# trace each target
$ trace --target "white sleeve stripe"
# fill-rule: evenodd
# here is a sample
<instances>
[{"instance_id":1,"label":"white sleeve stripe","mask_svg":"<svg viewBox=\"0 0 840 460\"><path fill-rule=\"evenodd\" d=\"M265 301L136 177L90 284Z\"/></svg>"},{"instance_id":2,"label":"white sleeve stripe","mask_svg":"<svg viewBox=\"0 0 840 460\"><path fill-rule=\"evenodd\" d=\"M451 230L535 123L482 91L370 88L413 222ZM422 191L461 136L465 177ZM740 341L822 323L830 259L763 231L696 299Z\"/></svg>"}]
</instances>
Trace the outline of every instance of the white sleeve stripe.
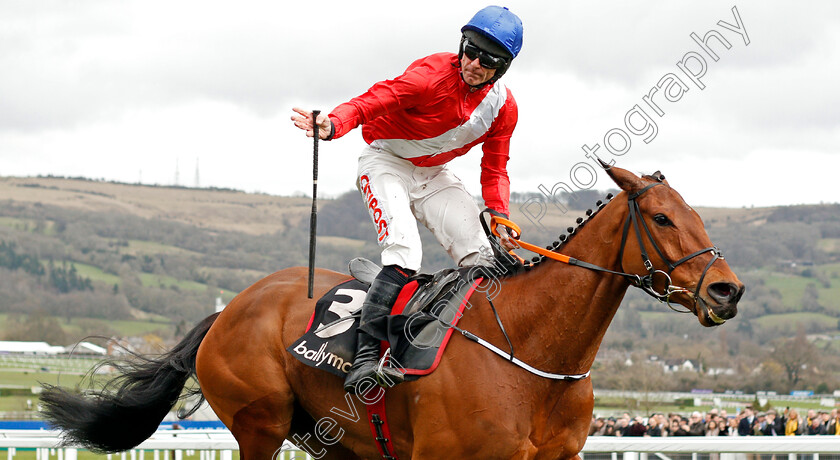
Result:
<instances>
[{"instance_id":1,"label":"white sleeve stripe","mask_svg":"<svg viewBox=\"0 0 840 460\"><path fill-rule=\"evenodd\" d=\"M468 121L436 137L417 140L393 139L378 139L370 143L371 147L385 150L401 158L412 158L436 155L464 147L484 135L490 128L506 101L507 90L503 84L498 81L472 113Z\"/></svg>"}]
</instances>

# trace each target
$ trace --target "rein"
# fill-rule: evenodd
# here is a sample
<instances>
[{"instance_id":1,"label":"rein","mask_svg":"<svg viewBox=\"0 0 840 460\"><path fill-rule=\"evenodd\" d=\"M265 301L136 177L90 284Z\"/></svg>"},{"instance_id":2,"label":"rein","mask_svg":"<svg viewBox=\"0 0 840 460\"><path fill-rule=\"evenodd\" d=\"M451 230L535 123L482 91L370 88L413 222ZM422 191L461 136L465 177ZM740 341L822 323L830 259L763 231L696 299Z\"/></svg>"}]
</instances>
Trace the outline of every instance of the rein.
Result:
<instances>
[{"instance_id":1,"label":"rein","mask_svg":"<svg viewBox=\"0 0 840 460\"><path fill-rule=\"evenodd\" d=\"M519 240L513 240L520 248L528 250L559 262L592 270L621 276L627 279L629 283L659 301L667 304L672 310L682 313L691 313L691 310L678 310L671 303L670 297L677 293L690 294L696 307L698 300L702 301L699 296L701 286L709 269L716 260L724 258L719 249L714 246L699 250L672 263L664 254L654 239L647 224L642 217L637 198L650 189L663 183L657 182L648 185L639 191L628 196L629 215L625 221L623 228L619 260L623 259L623 255L631 223L637 238L644 266L648 272L645 276L612 270L565 255L561 253ZM712 257L703 270L699 281L694 292L686 288L672 285L671 273L680 265L707 252L711 253ZM641 228L643 228L647 238L660 258L665 262L668 268L667 272L655 269L650 259L644 243ZM498 237L497 225L501 224L512 229L521 235L521 231L517 225L511 221L496 215L491 215L491 232ZM665 276L665 289L661 292L657 292L653 285L657 275ZM725 322L713 315L709 315L713 321L720 323Z\"/></svg>"},{"instance_id":2,"label":"rein","mask_svg":"<svg viewBox=\"0 0 840 460\"><path fill-rule=\"evenodd\" d=\"M701 287L708 271L715 261L724 258L719 249L714 246L702 249L673 262L667 258L657 244L641 214L637 199L648 190L664 183L655 182L628 196L629 214L624 224L623 228L619 260L622 260L631 223L634 229L640 248L643 263L648 273L641 275L612 270L571 257L567 255L520 240L521 230L515 223L491 210L487 210L490 214L490 232L499 238L497 226L501 224L515 231L518 236L513 241L519 247L559 262L591 270L624 277L630 284L656 299L667 304L673 311L691 314L691 310L677 310L671 303L670 297L677 292L691 295L694 301L694 308L696 312ZM510 346L510 353L506 352L472 333L456 326L448 325L467 338L485 347L514 364L536 375L549 379L569 381L577 381L589 377L591 370L581 374L555 374L539 370L514 357L512 344L505 331L500 318L493 307L494 313L504 336ZM703 270L694 292L686 288L672 285L670 274L680 265L707 252L711 253L712 257ZM667 272L654 268L646 249L641 229L642 227L655 251L668 267ZM653 285L657 274L664 275L666 288L661 292L657 292ZM707 309L710 319L719 324L726 322L713 314L712 310ZM483 219L481 219L486 231L488 230ZM513 252L508 254L519 259ZM492 301L488 295L488 300L492 307Z\"/></svg>"},{"instance_id":3,"label":"rein","mask_svg":"<svg viewBox=\"0 0 840 460\"><path fill-rule=\"evenodd\" d=\"M678 310L672 306L670 297L676 293L685 293L691 295L694 301L694 307L696 312L701 287L708 271L715 261L724 258L718 248L713 246L696 251L674 262L670 261L658 246L641 214L637 198L650 189L663 183L657 181L628 196L629 215L624 223L619 257L620 261L623 257L631 223L634 229L640 248L643 263L648 273L641 275L612 270L571 257L567 255L520 240L521 230L515 223L491 210L487 210L491 215L489 233L499 237L497 226L501 224L515 231L518 236L513 240L519 248L528 250L559 262L591 270L624 277L630 284L656 299L667 304L672 310L682 313L691 313L690 310ZM573 381L581 380L590 376L591 370L581 374L556 374L539 370L514 357L512 344L493 305L492 300L489 295L487 297L502 333L510 346L510 352L505 352L491 343L466 330L454 325L446 325L461 333L464 337L481 345L514 364L538 376L554 380ZM680 265L707 252L712 254L711 260L706 264L694 292L686 288L672 285L670 274ZM642 227L655 251L667 266L668 272L655 269L647 252L642 234ZM657 292L653 285L658 273L666 278L666 288L661 292ZM708 309L709 317L718 324L725 322ZM521 260L518 256L511 252L503 254L508 254ZM486 231L488 230L483 219L481 219Z\"/></svg>"}]
</instances>

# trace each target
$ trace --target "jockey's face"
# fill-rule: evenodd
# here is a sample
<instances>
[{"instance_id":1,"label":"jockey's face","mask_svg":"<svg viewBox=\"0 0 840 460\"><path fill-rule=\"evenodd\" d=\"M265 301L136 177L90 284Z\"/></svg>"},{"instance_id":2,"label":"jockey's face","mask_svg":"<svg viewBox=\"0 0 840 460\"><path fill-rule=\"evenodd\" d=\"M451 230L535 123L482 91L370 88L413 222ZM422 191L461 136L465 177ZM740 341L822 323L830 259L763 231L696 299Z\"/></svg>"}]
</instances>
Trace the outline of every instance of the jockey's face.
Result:
<instances>
[{"instance_id":1,"label":"jockey's face","mask_svg":"<svg viewBox=\"0 0 840 460\"><path fill-rule=\"evenodd\" d=\"M489 69L481 66L478 57L474 59L469 59L464 53L461 58L461 68L464 81L471 86L476 86L486 82L492 78L495 75L496 69Z\"/></svg>"}]
</instances>

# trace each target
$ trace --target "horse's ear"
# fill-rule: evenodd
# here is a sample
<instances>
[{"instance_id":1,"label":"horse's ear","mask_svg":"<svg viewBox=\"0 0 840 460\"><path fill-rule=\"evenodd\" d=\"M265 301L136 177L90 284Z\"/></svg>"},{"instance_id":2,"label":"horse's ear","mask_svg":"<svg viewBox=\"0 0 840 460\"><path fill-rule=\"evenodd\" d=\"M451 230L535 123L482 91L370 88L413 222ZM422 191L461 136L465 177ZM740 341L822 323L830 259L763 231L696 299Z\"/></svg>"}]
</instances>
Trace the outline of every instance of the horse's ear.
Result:
<instances>
[{"instance_id":1,"label":"horse's ear","mask_svg":"<svg viewBox=\"0 0 840 460\"><path fill-rule=\"evenodd\" d=\"M606 167L605 170L612 180L623 190L629 193L633 193L643 188L645 184L640 178L631 172L624 169L613 166L611 167Z\"/></svg>"},{"instance_id":2,"label":"horse's ear","mask_svg":"<svg viewBox=\"0 0 840 460\"><path fill-rule=\"evenodd\" d=\"M650 179L655 181L665 183L663 184L669 185L665 177L661 172L662 171L657 170L657 171L650 175L647 175L643 177L649 179Z\"/></svg>"}]
</instances>

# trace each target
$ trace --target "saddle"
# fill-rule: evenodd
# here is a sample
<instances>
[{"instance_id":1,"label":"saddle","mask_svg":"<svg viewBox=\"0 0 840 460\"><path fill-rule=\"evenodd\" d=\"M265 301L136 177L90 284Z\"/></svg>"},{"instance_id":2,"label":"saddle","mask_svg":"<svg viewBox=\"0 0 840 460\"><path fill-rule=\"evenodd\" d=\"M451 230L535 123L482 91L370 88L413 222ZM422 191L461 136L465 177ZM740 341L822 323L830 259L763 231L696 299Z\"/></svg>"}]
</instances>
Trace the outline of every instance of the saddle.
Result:
<instances>
[{"instance_id":1,"label":"saddle","mask_svg":"<svg viewBox=\"0 0 840 460\"><path fill-rule=\"evenodd\" d=\"M408 380L414 380L435 370L457 322L469 306L469 298L484 278L485 272L481 266L455 269L444 269L432 275L420 274L411 278L399 295L390 314L373 323L375 329L383 333L377 338L386 343L385 348L390 347L389 365L403 372ZM308 365L344 378L352 365L356 347L356 332L359 322L361 306L370 284L381 269L375 263L358 257L349 263L352 278L336 286L316 302L316 308L304 334L287 349L295 358Z\"/></svg>"}]
</instances>

